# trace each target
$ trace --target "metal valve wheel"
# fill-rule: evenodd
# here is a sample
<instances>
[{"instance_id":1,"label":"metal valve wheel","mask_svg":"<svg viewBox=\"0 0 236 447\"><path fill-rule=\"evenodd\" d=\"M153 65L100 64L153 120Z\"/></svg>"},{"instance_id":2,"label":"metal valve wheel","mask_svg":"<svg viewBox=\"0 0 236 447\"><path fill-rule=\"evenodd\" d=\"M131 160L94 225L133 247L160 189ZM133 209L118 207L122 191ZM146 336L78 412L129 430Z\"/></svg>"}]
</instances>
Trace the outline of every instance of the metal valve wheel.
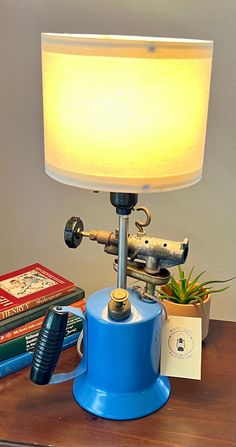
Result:
<instances>
[{"instance_id":1,"label":"metal valve wheel","mask_svg":"<svg viewBox=\"0 0 236 447\"><path fill-rule=\"evenodd\" d=\"M79 246L82 241L83 236L81 233L84 229L83 223L81 219L78 217L71 217L67 222L65 227L64 234L64 240L66 244L69 248L76 248Z\"/></svg>"}]
</instances>

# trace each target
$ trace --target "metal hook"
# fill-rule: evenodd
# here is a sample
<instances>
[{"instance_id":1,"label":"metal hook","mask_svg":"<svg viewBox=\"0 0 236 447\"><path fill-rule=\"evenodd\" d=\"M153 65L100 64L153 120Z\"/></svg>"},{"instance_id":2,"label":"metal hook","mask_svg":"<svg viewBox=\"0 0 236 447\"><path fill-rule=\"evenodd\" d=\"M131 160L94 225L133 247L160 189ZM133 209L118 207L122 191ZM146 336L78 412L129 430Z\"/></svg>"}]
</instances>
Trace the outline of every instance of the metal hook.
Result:
<instances>
[{"instance_id":1,"label":"metal hook","mask_svg":"<svg viewBox=\"0 0 236 447\"><path fill-rule=\"evenodd\" d=\"M139 232L144 233L143 227L145 227L149 225L151 221L151 214L149 210L145 207L144 206L140 206L135 208L136 211L143 211L145 213L146 217L146 221L144 222L142 222L138 220L135 221L135 224L139 231Z\"/></svg>"}]
</instances>

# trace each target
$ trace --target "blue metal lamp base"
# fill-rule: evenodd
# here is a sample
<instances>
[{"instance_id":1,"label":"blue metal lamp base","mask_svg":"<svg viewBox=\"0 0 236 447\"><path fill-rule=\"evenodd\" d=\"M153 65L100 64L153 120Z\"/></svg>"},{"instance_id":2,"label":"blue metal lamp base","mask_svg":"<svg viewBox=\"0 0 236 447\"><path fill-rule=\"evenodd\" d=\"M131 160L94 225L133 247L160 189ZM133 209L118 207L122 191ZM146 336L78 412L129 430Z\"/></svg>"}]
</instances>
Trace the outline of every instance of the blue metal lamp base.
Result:
<instances>
[{"instance_id":1,"label":"blue metal lamp base","mask_svg":"<svg viewBox=\"0 0 236 447\"><path fill-rule=\"evenodd\" d=\"M102 390L96 389L89 383L87 374L86 373L74 380L73 389L74 399L80 404L80 406L89 412L97 416L109 419L118 420L126 420L140 418L153 413L164 405L168 399L170 394L170 385L167 377L159 376L157 379L148 389L141 391L129 393L109 393Z\"/></svg>"},{"instance_id":2,"label":"blue metal lamp base","mask_svg":"<svg viewBox=\"0 0 236 447\"><path fill-rule=\"evenodd\" d=\"M93 294L88 300L86 307L87 333L84 341L87 360L87 370L80 373L75 379L73 387L73 393L76 401L85 409L95 415L108 419L123 420L139 418L149 414L157 410L165 404L170 394L170 386L168 378L159 375L160 351L160 341L162 317L162 307L157 303L144 303L133 290L129 288L129 297L131 305L131 315L125 320L116 322L109 317L107 307L112 289L104 289Z\"/></svg>"}]
</instances>

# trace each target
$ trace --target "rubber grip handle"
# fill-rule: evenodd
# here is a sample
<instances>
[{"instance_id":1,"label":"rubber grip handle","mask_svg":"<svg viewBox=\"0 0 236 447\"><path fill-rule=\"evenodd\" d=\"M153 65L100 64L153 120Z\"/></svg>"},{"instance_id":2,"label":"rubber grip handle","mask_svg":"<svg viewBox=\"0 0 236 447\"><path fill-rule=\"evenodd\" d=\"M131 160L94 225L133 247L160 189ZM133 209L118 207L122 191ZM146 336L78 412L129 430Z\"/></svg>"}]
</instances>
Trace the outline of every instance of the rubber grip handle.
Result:
<instances>
[{"instance_id":1,"label":"rubber grip handle","mask_svg":"<svg viewBox=\"0 0 236 447\"><path fill-rule=\"evenodd\" d=\"M62 347L67 324L68 313L62 313L60 305L55 307L50 307L46 315L41 328L37 341L32 361L30 376L31 381L39 385L43 385L48 384L56 366Z\"/></svg>"}]
</instances>

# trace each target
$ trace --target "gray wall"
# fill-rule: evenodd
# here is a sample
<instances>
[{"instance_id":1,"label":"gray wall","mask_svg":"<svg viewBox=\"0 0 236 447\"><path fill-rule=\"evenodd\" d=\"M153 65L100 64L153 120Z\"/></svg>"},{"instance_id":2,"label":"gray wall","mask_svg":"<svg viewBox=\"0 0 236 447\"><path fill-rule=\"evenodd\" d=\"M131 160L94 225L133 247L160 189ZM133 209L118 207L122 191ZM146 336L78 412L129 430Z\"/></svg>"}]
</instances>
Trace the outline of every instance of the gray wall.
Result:
<instances>
[{"instance_id":1,"label":"gray wall","mask_svg":"<svg viewBox=\"0 0 236 447\"><path fill-rule=\"evenodd\" d=\"M236 31L235 23L236 0L154 0L83 0L0 0L0 146L1 150L0 181L1 208L0 231L0 274L38 261L79 283L85 288L88 294L99 288L114 284L115 278L112 268L112 258L103 253L102 247L85 240L78 250L70 250L64 245L63 236L64 222L72 215L78 215L84 220L86 229L102 228L113 230L116 225L116 216L109 202L109 195L104 193L97 195L91 192L74 188L55 182L44 174L40 52L40 32L62 32L126 34L207 39L212 39L215 43L212 83L203 181L193 187L177 191L144 196L140 195L139 204L145 204L154 213L149 233L164 238L180 240L186 236L190 237L191 247L186 269L195 264L196 271L207 270L206 278L226 278L236 273L236 239L235 235L236 213L235 195L236 141L235 109L236 105ZM236 320L236 280L228 291L214 297L211 312L211 318L230 320Z\"/></svg>"}]
</instances>

